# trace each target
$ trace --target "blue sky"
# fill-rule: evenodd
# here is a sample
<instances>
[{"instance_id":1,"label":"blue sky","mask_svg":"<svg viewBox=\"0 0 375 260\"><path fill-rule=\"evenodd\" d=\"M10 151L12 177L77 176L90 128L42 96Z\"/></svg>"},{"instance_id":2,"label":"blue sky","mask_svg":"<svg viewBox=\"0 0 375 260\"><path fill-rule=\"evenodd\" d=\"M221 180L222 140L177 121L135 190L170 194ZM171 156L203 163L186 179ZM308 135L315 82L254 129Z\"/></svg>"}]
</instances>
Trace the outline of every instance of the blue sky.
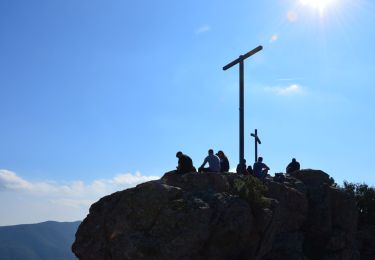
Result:
<instances>
[{"instance_id":1,"label":"blue sky","mask_svg":"<svg viewBox=\"0 0 375 260\"><path fill-rule=\"evenodd\" d=\"M147 180L154 179L177 166L175 155L178 149L191 156L195 166L200 166L209 148L224 150L233 169L238 161L238 67L223 72L222 66L259 45L263 45L264 50L245 61L245 159L253 163L254 153L250 133L257 127L262 143L258 150L273 173L284 171L292 157L296 157L303 168L321 169L329 174L340 184L345 180L375 185L375 168L373 160L375 143L374 100L375 51L375 4L368 0L267 0L263 1L185 0L134 1L124 0L40 0L36 1L1 0L0 7L0 203L9 209L0 216L0 225L30 223L47 220L75 220L84 218L90 204L102 196Z\"/></svg>"}]
</instances>

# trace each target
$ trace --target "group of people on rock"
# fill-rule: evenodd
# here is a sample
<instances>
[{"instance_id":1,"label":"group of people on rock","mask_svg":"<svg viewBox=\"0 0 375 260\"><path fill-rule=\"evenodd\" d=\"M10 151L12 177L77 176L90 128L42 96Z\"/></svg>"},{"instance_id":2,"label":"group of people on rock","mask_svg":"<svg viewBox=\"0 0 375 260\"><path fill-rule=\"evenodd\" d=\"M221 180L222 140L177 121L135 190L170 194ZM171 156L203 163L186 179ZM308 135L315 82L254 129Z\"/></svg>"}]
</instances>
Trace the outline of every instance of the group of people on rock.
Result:
<instances>
[{"instance_id":1,"label":"group of people on rock","mask_svg":"<svg viewBox=\"0 0 375 260\"><path fill-rule=\"evenodd\" d=\"M208 150L208 155L204 160L202 164L198 169L198 172L228 172L229 170L229 161L226 155L221 150L214 154L214 151L211 149ZM205 168L205 166L208 162L208 167Z\"/></svg>"},{"instance_id":2,"label":"group of people on rock","mask_svg":"<svg viewBox=\"0 0 375 260\"><path fill-rule=\"evenodd\" d=\"M208 154L205 158L202 164L198 169L198 172L202 173L207 172L228 172L230 167L228 158L221 149L215 155L213 149L209 149ZM258 161L253 164L253 167L250 166L246 167L246 160L243 161L242 164L238 164L236 171L239 174L252 175L263 180L267 175L270 169L263 161L263 157L258 157ZM193 165L192 159L187 155L180 151L175 154L178 159L178 165L175 173L180 173L180 174L192 172L197 172L196 168ZM290 173L295 171L300 170L300 164L294 157L291 162L287 165L286 169L286 173ZM205 167L207 163L208 163L208 167Z\"/></svg>"},{"instance_id":3,"label":"group of people on rock","mask_svg":"<svg viewBox=\"0 0 375 260\"><path fill-rule=\"evenodd\" d=\"M226 155L220 150L215 155L213 149L209 149L208 154L204 160L202 164L198 169L198 172L202 173L203 172L228 172L229 170L229 161ZM180 151L175 155L178 159L177 173L179 173L196 172L196 168L193 165L193 163L190 157L184 154ZM204 166L208 163L208 167Z\"/></svg>"},{"instance_id":4,"label":"group of people on rock","mask_svg":"<svg viewBox=\"0 0 375 260\"><path fill-rule=\"evenodd\" d=\"M238 165L236 171L238 174L251 175L252 175L261 179L265 178L265 177L270 169L264 162L263 164L263 159L262 157L258 157L258 161L253 164L253 166L252 168L250 164L247 168L246 165L246 160L244 159L243 163Z\"/></svg>"}]
</instances>

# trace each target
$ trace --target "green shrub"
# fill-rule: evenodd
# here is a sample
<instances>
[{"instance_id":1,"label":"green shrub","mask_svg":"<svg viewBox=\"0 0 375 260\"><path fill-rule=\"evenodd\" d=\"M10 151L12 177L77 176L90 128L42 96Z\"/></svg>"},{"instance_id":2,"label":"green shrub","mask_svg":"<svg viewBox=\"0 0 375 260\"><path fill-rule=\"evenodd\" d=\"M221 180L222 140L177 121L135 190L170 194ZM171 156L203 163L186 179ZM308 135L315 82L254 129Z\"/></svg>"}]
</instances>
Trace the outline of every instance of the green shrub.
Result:
<instances>
[{"instance_id":1,"label":"green shrub","mask_svg":"<svg viewBox=\"0 0 375 260\"><path fill-rule=\"evenodd\" d=\"M239 178L234 180L234 187L237 192L241 198L242 198L249 202L251 206L257 209L262 208L268 207L269 206L269 202L265 199L263 195L267 192L267 187L258 179L250 175L248 176L244 176L243 178Z\"/></svg>"}]
</instances>

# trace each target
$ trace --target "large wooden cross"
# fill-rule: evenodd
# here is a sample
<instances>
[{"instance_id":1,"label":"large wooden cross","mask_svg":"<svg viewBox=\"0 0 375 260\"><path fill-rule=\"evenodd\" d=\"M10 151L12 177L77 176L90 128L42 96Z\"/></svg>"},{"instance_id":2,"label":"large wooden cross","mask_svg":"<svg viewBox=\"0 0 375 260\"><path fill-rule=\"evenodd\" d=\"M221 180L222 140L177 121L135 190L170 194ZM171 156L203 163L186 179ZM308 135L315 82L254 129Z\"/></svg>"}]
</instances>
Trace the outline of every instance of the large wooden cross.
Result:
<instances>
[{"instance_id":1,"label":"large wooden cross","mask_svg":"<svg viewBox=\"0 0 375 260\"><path fill-rule=\"evenodd\" d=\"M258 158L258 151L257 147L258 149L257 145L260 144L261 144L261 142L259 138L257 133L257 129L255 129L254 133L251 133L251 136L254 137L255 149L255 162L257 162Z\"/></svg>"},{"instance_id":2,"label":"large wooden cross","mask_svg":"<svg viewBox=\"0 0 375 260\"><path fill-rule=\"evenodd\" d=\"M264 48L261 46L259 46L254 49L243 55L241 55L235 60L223 67L223 70L226 70L239 63L239 86L240 90L239 97L239 104L240 102L239 109L239 161L240 169L244 169L246 167L243 167L244 161L244 60L262 50Z\"/></svg>"}]
</instances>

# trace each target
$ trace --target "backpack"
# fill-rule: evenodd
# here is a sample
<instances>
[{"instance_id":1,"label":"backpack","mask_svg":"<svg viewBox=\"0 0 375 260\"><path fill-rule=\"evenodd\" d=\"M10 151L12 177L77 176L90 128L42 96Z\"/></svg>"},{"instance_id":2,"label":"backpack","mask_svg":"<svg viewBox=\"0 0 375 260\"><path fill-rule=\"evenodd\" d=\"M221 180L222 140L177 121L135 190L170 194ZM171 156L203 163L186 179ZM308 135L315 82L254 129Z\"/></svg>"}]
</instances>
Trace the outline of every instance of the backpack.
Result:
<instances>
[{"instance_id":1,"label":"backpack","mask_svg":"<svg viewBox=\"0 0 375 260\"><path fill-rule=\"evenodd\" d=\"M283 183L285 181L285 177L283 173L275 173L275 177L274 175L273 179L276 183L277 182Z\"/></svg>"}]
</instances>

